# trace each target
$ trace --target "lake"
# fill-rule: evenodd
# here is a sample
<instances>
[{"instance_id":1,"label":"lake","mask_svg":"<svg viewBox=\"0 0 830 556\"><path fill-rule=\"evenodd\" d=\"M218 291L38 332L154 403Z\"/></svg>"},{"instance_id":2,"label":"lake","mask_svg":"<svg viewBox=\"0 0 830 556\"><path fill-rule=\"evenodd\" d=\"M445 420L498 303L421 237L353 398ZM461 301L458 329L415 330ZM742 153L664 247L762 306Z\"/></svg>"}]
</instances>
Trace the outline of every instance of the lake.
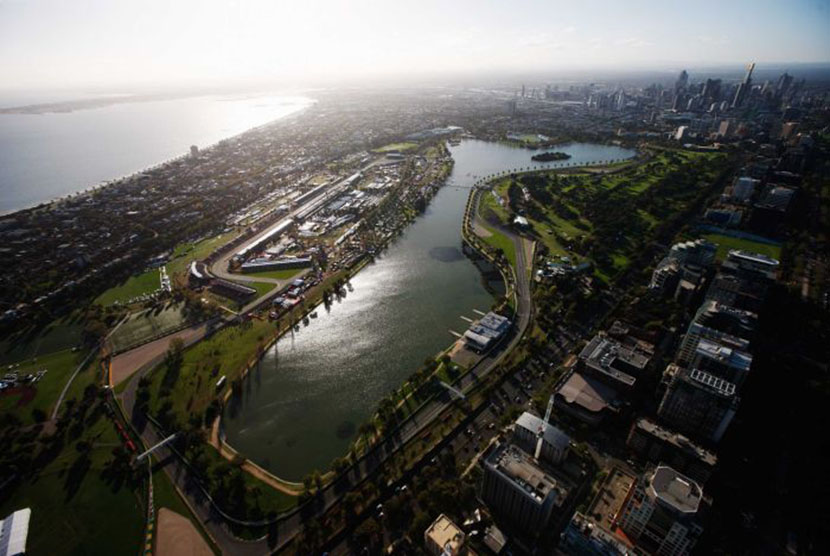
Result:
<instances>
[{"instance_id":1,"label":"lake","mask_svg":"<svg viewBox=\"0 0 830 556\"><path fill-rule=\"evenodd\" d=\"M481 177L506 170L530 166L554 167L561 163L532 163L529 158L537 152L484 141L467 141L450 148L455 164L447 183L433 199L426 213L415 221L378 259L351 279L353 291L328 311L318 308L319 317L298 332L284 337L270 350L245 382L240 402L228 405L223 421L228 443L248 458L282 478L297 481L313 469L325 470L334 458L345 455L359 425L370 417L380 399L395 389L422 364L455 341L449 330L463 333L468 324L461 316L476 318L474 310L487 311L495 299L483 284L481 272L461 251L461 223L470 186ZM613 146L574 143L556 146L556 150L571 154L568 164L633 157L634 151Z\"/></svg>"}]
</instances>

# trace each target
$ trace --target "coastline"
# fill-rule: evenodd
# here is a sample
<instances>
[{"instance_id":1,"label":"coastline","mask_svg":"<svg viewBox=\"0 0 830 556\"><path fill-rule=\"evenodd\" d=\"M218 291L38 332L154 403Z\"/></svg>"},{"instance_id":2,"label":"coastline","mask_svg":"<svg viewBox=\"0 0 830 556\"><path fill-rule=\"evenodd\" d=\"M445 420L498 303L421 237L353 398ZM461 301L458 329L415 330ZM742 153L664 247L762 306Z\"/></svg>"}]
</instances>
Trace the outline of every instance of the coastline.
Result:
<instances>
[{"instance_id":1,"label":"coastline","mask_svg":"<svg viewBox=\"0 0 830 556\"><path fill-rule=\"evenodd\" d=\"M167 165L189 157L191 153L185 152L181 154L150 165L126 174L104 180L96 184L87 186L72 192L24 206L7 210L0 210L0 218L12 217L17 214L40 209L54 208L71 199L82 198L102 189L134 178L146 172L152 171L163 168ZM318 99L308 96L289 97L303 100L295 110L244 130L224 137L199 148L200 152L208 152L224 141L231 140L267 126L280 122L286 122L301 116L318 102ZM172 96L162 98L151 98L109 103L99 106L82 109L78 111L111 106L115 104L128 104L148 102L159 102L211 96L204 94L200 95ZM41 113L10 111L15 109L0 110L0 118L9 115L21 115L30 116L64 114L75 112L73 110L65 111L53 111Z\"/></svg>"}]
</instances>

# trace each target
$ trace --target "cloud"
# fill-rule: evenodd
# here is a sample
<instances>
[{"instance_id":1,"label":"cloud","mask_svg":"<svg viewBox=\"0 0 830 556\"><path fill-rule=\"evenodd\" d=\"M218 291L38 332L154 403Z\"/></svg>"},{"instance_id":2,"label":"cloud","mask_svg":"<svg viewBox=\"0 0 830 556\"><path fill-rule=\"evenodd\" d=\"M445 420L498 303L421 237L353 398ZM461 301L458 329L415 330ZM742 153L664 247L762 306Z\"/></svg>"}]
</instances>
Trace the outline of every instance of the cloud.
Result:
<instances>
[{"instance_id":1,"label":"cloud","mask_svg":"<svg viewBox=\"0 0 830 556\"><path fill-rule=\"evenodd\" d=\"M576 28L575 27L571 25L564 28L560 31L564 34L571 34L575 32L576 30Z\"/></svg>"}]
</instances>

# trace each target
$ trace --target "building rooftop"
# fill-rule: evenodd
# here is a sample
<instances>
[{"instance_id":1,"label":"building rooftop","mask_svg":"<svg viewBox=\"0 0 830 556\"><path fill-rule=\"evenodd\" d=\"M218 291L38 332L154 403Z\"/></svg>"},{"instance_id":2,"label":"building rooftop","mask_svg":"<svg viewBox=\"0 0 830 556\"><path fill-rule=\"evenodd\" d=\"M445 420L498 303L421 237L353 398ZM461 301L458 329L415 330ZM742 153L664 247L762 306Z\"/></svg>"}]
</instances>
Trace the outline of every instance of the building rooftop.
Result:
<instances>
[{"instance_id":1,"label":"building rooftop","mask_svg":"<svg viewBox=\"0 0 830 556\"><path fill-rule=\"evenodd\" d=\"M464 335L465 338L475 343L480 347L485 348L493 341L501 337L508 329L511 323L509 319L493 312L489 312L478 321L471 325Z\"/></svg>"},{"instance_id":2,"label":"building rooftop","mask_svg":"<svg viewBox=\"0 0 830 556\"><path fill-rule=\"evenodd\" d=\"M662 502L679 512L686 513L696 513L702 498L702 490L696 482L667 466L658 466L650 479L650 487L657 498Z\"/></svg>"},{"instance_id":3,"label":"building rooftop","mask_svg":"<svg viewBox=\"0 0 830 556\"><path fill-rule=\"evenodd\" d=\"M528 496L533 498L538 504L542 504L548 496L552 494L556 496L559 489L557 481L538 466L530 456L515 446L507 444L499 447L488 458L488 463L514 484L524 491ZM556 499L561 499L558 495Z\"/></svg>"},{"instance_id":4,"label":"building rooftop","mask_svg":"<svg viewBox=\"0 0 830 556\"><path fill-rule=\"evenodd\" d=\"M721 395L726 397L735 395L736 391L736 385L733 383L705 372L698 369L692 369L688 375L690 380L703 386Z\"/></svg>"},{"instance_id":5,"label":"building rooftop","mask_svg":"<svg viewBox=\"0 0 830 556\"><path fill-rule=\"evenodd\" d=\"M694 454L697 459L711 466L717 465L717 456L696 444L683 435L666 429L645 418L641 418L636 421L636 427L655 437L662 439L666 442L674 445L688 453Z\"/></svg>"},{"instance_id":6,"label":"building rooftop","mask_svg":"<svg viewBox=\"0 0 830 556\"><path fill-rule=\"evenodd\" d=\"M556 427L544 421L539 417L529 412L525 412L516 420L516 425L530 431L534 434L538 434L543 431L543 439L549 444L559 449L563 450L568 448L570 443L569 436Z\"/></svg>"},{"instance_id":7,"label":"building rooftop","mask_svg":"<svg viewBox=\"0 0 830 556\"><path fill-rule=\"evenodd\" d=\"M703 303L695 317L694 322L700 323L706 326L720 330L724 328L724 324L731 322L735 326L728 326L729 329L739 328L749 333L756 327L757 319L757 314L749 311L739 309L715 300L709 300Z\"/></svg>"},{"instance_id":8,"label":"building rooftop","mask_svg":"<svg viewBox=\"0 0 830 556\"><path fill-rule=\"evenodd\" d=\"M628 386L632 386L637 379L626 371L638 373L644 369L648 362L649 358L603 334L598 334L588 343L579 356L586 366L596 371Z\"/></svg>"},{"instance_id":9,"label":"building rooftop","mask_svg":"<svg viewBox=\"0 0 830 556\"><path fill-rule=\"evenodd\" d=\"M556 393L564 398L566 402L579 405L586 410L593 413L599 412L610 406L615 406L617 402L617 394L613 389L595 380L575 371L571 376L560 388Z\"/></svg>"},{"instance_id":10,"label":"building rooftop","mask_svg":"<svg viewBox=\"0 0 830 556\"><path fill-rule=\"evenodd\" d=\"M728 347L719 342L704 338L700 338L696 350L696 355L712 359L736 369L748 371L752 362L752 356L751 354Z\"/></svg>"},{"instance_id":11,"label":"building rooftop","mask_svg":"<svg viewBox=\"0 0 830 556\"><path fill-rule=\"evenodd\" d=\"M628 544L595 521L589 517L576 511L569 524L569 530L575 532L582 536L595 552L591 553L599 554L603 554L607 556L626 556L633 553L632 548Z\"/></svg>"},{"instance_id":12,"label":"building rooftop","mask_svg":"<svg viewBox=\"0 0 830 556\"><path fill-rule=\"evenodd\" d=\"M735 270L748 271L764 275L768 280L775 280L776 276L776 272L780 264L778 260L762 254L739 250L730 250L726 259L723 263L722 268L726 270Z\"/></svg>"},{"instance_id":13,"label":"building rooftop","mask_svg":"<svg viewBox=\"0 0 830 556\"><path fill-rule=\"evenodd\" d=\"M497 337L504 333L510 325L510 320L505 317L492 312L488 312L477 323L479 327L483 329L482 334Z\"/></svg>"},{"instance_id":14,"label":"building rooftop","mask_svg":"<svg viewBox=\"0 0 830 556\"><path fill-rule=\"evenodd\" d=\"M614 530L616 522L633 486L635 485L637 478L618 467L613 467L607 477L601 485L589 508L588 514L595 517L597 523L609 530Z\"/></svg>"},{"instance_id":15,"label":"building rooftop","mask_svg":"<svg viewBox=\"0 0 830 556\"><path fill-rule=\"evenodd\" d=\"M464 543L465 535L445 514L441 514L427 529L424 534L425 538L443 549L442 556L454 556L459 554L460 550Z\"/></svg>"}]
</instances>

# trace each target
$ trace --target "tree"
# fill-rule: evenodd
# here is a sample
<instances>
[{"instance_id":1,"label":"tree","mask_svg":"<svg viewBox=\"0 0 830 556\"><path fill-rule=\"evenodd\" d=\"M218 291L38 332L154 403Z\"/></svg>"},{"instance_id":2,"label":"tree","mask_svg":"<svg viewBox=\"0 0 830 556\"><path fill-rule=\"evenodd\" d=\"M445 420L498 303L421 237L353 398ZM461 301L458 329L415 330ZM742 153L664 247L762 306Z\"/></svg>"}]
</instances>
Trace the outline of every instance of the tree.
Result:
<instances>
[{"instance_id":1,"label":"tree","mask_svg":"<svg viewBox=\"0 0 830 556\"><path fill-rule=\"evenodd\" d=\"M362 547L371 547L375 545L381 532L381 528L377 521L372 517L367 519L356 528L354 534L354 540Z\"/></svg>"}]
</instances>

